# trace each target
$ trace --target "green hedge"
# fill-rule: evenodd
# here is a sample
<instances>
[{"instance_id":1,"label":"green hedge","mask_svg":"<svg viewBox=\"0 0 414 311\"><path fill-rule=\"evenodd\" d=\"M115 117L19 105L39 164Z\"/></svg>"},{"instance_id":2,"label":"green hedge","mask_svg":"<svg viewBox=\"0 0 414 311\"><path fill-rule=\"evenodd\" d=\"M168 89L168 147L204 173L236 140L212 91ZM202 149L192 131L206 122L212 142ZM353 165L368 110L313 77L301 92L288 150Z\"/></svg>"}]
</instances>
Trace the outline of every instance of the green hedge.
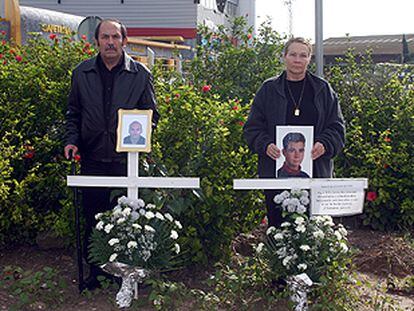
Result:
<instances>
[{"instance_id":1,"label":"green hedge","mask_svg":"<svg viewBox=\"0 0 414 311\"><path fill-rule=\"evenodd\" d=\"M355 55L350 51L344 59L340 60L341 65L332 67L327 75L334 88L338 92L347 125L346 145L343 154L337 159L336 170L338 177L369 177L369 186L363 219L364 224L380 229L410 229L414 224L414 157L414 149L413 145L414 137L414 81L413 77L414 67L409 65L373 64L369 55L362 58L361 62L357 64Z\"/></svg>"}]
</instances>

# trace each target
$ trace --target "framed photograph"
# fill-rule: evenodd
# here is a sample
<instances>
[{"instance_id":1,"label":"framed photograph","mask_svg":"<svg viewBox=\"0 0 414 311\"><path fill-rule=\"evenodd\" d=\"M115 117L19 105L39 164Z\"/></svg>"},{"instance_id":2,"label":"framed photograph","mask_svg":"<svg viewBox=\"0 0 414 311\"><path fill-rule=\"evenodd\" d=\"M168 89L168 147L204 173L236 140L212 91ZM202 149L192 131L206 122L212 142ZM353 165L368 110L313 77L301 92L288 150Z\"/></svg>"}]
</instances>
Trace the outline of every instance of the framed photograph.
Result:
<instances>
[{"instance_id":1,"label":"framed photograph","mask_svg":"<svg viewBox=\"0 0 414 311\"><path fill-rule=\"evenodd\" d=\"M312 178L312 167L311 150L313 146L313 126L276 126L276 145L281 151L282 155L276 160L276 178Z\"/></svg>"},{"instance_id":2,"label":"framed photograph","mask_svg":"<svg viewBox=\"0 0 414 311\"><path fill-rule=\"evenodd\" d=\"M118 109L118 116L117 140L116 151L119 152L151 152L151 147L152 116L153 110L132 110Z\"/></svg>"}]
</instances>

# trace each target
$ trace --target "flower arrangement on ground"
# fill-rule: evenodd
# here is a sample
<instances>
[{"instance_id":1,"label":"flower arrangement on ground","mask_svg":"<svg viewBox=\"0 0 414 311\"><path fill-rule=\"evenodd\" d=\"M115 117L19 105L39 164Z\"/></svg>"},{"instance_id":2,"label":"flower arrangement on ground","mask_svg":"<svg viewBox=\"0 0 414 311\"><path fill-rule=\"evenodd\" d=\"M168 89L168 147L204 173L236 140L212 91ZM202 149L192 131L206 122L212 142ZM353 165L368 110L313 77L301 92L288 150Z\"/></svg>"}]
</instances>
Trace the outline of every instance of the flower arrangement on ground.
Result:
<instances>
[{"instance_id":1,"label":"flower arrangement on ground","mask_svg":"<svg viewBox=\"0 0 414 311\"><path fill-rule=\"evenodd\" d=\"M134 285L141 282L151 273L164 271L179 267L183 261L179 259L180 246L177 242L178 236L177 230L182 229L181 223L173 218L170 214L157 211L156 206L152 204L147 204L141 199L136 200L122 197L118 201L118 205L108 212L100 213L95 216L98 222L91 236L90 253L89 258L92 263L99 264L105 271L122 278L122 286L116 297L117 305L122 308L131 306ZM137 287L135 285L135 298L138 298Z\"/></svg>"},{"instance_id":2,"label":"flower arrangement on ground","mask_svg":"<svg viewBox=\"0 0 414 311\"><path fill-rule=\"evenodd\" d=\"M169 269L175 266L180 262L177 259L180 252L180 246L177 242L178 236L178 230L182 229L181 223L173 218L169 213L163 213L156 210L156 206L152 204L147 204L141 199L135 200L124 197L118 199L118 204L110 211L104 213L100 213L95 216L98 222L91 236L90 253L90 260L94 263L101 265L110 262L119 262L136 267L144 268L150 271L160 271Z\"/></svg>"},{"instance_id":3,"label":"flower arrangement on ground","mask_svg":"<svg viewBox=\"0 0 414 311\"><path fill-rule=\"evenodd\" d=\"M275 196L274 202L282 208L282 214L286 220L282 223L280 228L269 227L267 231L267 241L258 245L257 250L260 256L264 258L268 264L271 271L279 277L285 278L303 273L307 274L313 282L318 282L322 276L332 267L344 267L348 258L347 231L341 224L335 225L331 216L319 216L309 217L306 213L309 202L309 193L305 190L292 189L291 191L284 191L280 194Z\"/></svg>"}]
</instances>

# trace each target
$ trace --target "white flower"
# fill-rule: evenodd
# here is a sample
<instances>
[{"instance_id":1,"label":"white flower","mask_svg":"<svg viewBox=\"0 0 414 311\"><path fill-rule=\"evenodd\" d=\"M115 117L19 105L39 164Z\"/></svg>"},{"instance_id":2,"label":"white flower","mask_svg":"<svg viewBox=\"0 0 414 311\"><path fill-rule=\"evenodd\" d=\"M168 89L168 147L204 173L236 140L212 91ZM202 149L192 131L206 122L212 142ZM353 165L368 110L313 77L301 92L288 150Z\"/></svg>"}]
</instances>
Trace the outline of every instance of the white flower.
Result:
<instances>
[{"instance_id":1,"label":"white flower","mask_svg":"<svg viewBox=\"0 0 414 311\"><path fill-rule=\"evenodd\" d=\"M127 204L128 202L128 201L127 197L123 196L119 198L118 199L118 205Z\"/></svg>"},{"instance_id":2,"label":"white flower","mask_svg":"<svg viewBox=\"0 0 414 311\"><path fill-rule=\"evenodd\" d=\"M302 224L298 225L295 229L297 232L301 232L302 233L306 231L306 227Z\"/></svg>"},{"instance_id":3,"label":"white flower","mask_svg":"<svg viewBox=\"0 0 414 311\"><path fill-rule=\"evenodd\" d=\"M295 223L298 225L300 225L304 223L305 219L302 217L298 217L295 219Z\"/></svg>"},{"instance_id":4,"label":"white flower","mask_svg":"<svg viewBox=\"0 0 414 311\"><path fill-rule=\"evenodd\" d=\"M102 214L103 213L98 213L95 215L95 219L98 220L101 218Z\"/></svg>"},{"instance_id":5,"label":"white flower","mask_svg":"<svg viewBox=\"0 0 414 311\"><path fill-rule=\"evenodd\" d=\"M138 199L136 202L139 207L144 207L145 206L145 202L141 199Z\"/></svg>"},{"instance_id":6,"label":"white flower","mask_svg":"<svg viewBox=\"0 0 414 311\"><path fill-rule=\"evenodd\" d=\"M331 216L325 216L324 224L331 227L335 225L333 221Z\"/></svg>"},{"instance_id":7,"label":"white flower","mask_svg":"<svg viewBox=\"0 0 414 311\"><path fill-rule=\"evenodd\" d=\"M122 212L124 216L129 216L131 213L132 209L130 207L126 207L123 211L124 212Z\"/></svg>"},{"instance_id":8,"label":"white flower","mask_svg":"<svg viewBox=\"0 0 414 311\"><path fill-rule=\"evenodd\" d=\"M173 238L171 239L176 240L178 238L178 234L175 230L171 230L170 238Z\"/></svg>"},{"instance_id":9,"label":"white flower","mask_svg":"<svg viewBox=\"0 0 414 311\"><path fill-rule=\"evenodd\" d=\"M338 241L342 240L343 237L342 236L340 232L338 231L340 230L336 230L335 232L334 230L334 235L336 236L337 240L340 240Z\"/></svg>"},{"instance_id":10,"label":"white flower","mask_svg":"<svg viewBox=\"0 0 414 311\"><path fill-rule=\"evenodd\" d=\"M121 219L120 217L117 221L117 224L120 224L126 221L126 220L123 216Z\"/></svg>"},{"instance_id":11,"label":"white flower","mask_svg":"<svg viewBox=\"0 0 414 311\"><path fill-rule=\"evenodd\" d=\"M283 247L279 249L276 251L276 255L277 254L279 258L282 258L286 256L287 252L287 251L286 247Z\"/></svg>"},{"instance_id":12,"label":"white flower","mask_svg":"<svg viewBox=\"0 0 414 311\"><path fill-rule=\"evenodd\" d=\"M300 248L301 250L305 251L305 252L310 250L311 249L309 245L301 245Z\"/></svg>"},{"instance_id":13,"label":"white flower","mask_svg":"<svg viewBox=\"0 0 414 311\"><path fill-rule=\"evenodd\" d=\"M266 232L267 235L269 235L275 231L276 229L276 228L272 226L268 228Z\"/></svg>"},{"instance_id":14,"label":"white flower","mask_svg":"<svg viewBox=\"0 0 414 311\"><path fill-rule=\"evenodd\" d=\"M307 198L309 196L309 192L306 190L301 190L301 200L303 198Z\"/></svg>"},{"instance_id":15,"label":"white flower","mask_svg":"<svg viewBox=\"0 0 414 311\"><path fill-rule=\"evenodd\" d=\"M155 215L152 211L148 211L145 213L145 217L148 219L151 219L155 217Z\"/></svg>"},{"instance_id":16,"label":"white flower","mask_svg":"<svg viewBox=\"0 0 414 311\"><path fill-rule=\"evenodd\" d=\"M132 225L133 228L141 230L142 228L142 226L138 224L135 223L133 224Z\"/></svg>"},{"instance_id":17,"label":"white flower","mask_svg":"<svg viewBox=\"0 0 414 311\"><path fill-rule=\"evenodd\" d=\"M132 211L131 214L131 219L132 221L136 221L138 218L139 220L140 214L135 211Z\"/></svg>"},{"instance_id":18,"label":"white flower","mask_svg":"<svg viewBox=\"0 0 414 311\"><path fill-rule=\"evenodd\" d=\"M279 194L275 196L273 200L274 202L274 203L278 204L282 203L282 202L284 198L282 195Z\"/></svg>"},{"instance_id":19,"label":"white flower","mask_svg":"<svg viewBox=\"0 0 414 311\"><path fill-rule=\"evenodd\" d=\"M316 238L323 239L325 236L324 232L320 230L316 230L318 231L313 232L313 236Z\"/></svg>"},{"instance_id":20,"label":"white flower","mask_svg":"<svg viewBox=\"0 0 414 311\"><path fill-rule=\"evenodd\" d=\"M146 231L151 232L155 232L156 230L152 227L148 225L145 225L144 228Z\"/></svg>"},{"instance_id":21,"label":"white flower","mask_svg":"<svg viewBox=\"0 0 414 311\"><path fill-rule=\"evenodd\" d=\"M348 252L348 245L347 247L346 243L341 242L340 245L341 248L343 252Z\"/></svg>"},{"instance_id":22,"label":"white flower","mask_svg":"<svg viewBox=\"0 0 414 311\"><path fill-rule=\"evenodd\" d=\"M114 262L118 255L117 253L113 253L109 258L109 260L110 262Z\"/></svg>"},{"instance_id":23,"label":"white flower","mask_svg":"<svg viewBox=\"0 0 414 311\"><path fill-rule=\"evenodd\" d=\"M263 249L264 245L265 244L261 242L261 244L260 242L256 248L256 252L258 253L261 253Z\"/></svg>"},{"instance_id":24,"label":"white flower","mask_svg":"<svg viewBox=\"0 0 414 311\"><path fill-rule=\"evenodd\" d=\"M287 227L289 227L291 224L288 222L283 222L281 225L282 228Z\"/></svg>"},{"instance_id":25,"label":"white flower","mask_svg":"<svg viewBox=\"0 0 414 311\"><path fill-rule=\"evenodd\" d=\"M141 209L143 208L139 209L139 214L143 216L145 216L146 212L145 209Z\"/></svg>"},{"instance_id":26,"label":"white flower","mask_svg":"<svg viewBox=\"0 0 414 311\"><path fill-rule=\"evenodd\" d=\"M113 214L114 217L118 217L118 216L122 215L122 208L120 206L116 206L113 210L112 214Z\"/></svg>"},{"instance_id":27,"label":"white flower","mask_svg":"<svg viewBox=\"0 0 414 311\"><path fill-rule=\"evenodd\" d=\"M102 230L104 227L104 222L103 221L99 221L96 225L96 229L98 230Z\"/></svg>"},{"instance_id":28,"label":"white flower","mask_svg":"<svg viewBox=\"0 0 414 311\"><path fill-rule=\"evenodd\" d=\"M305 264L301 264L297 265L297 267L298 269L303 271L307 269L307 265Z\"/></svg>"},{"instance_id":29,"label":"white flower","mask_svg":"<svg viewBox=\"0 0 414 311\"><path fill-rule=\"evenodd\" d=\"M281 193L281 196L285 199L289 198L290 196L290 195L289 191L285 190Z\"/></svg>"},{"instance_id":30,"label":"white flower","mask_svg":"<svg viewBox=\"0 0 414 311\"><path fill-rule=\"evenodd\" d=\"M171 222L173 222L173 218L169 213L165 213L167 214L164 214L164 217Z\"/></svg>"},{"instance_id":31,"label":"white flower","mask_svg":"<svg viewBox=\"0 0 414 311\"><path fill-rule=\"evenodd\" d=\"M155 215L155 217L163 221L164 220L165 220L164 216L159 212L156 212Z\"/></svg>"},{"instance_id":32,"label":"white flower","mask_svg":"<svg viewBox=\"0 0 414 311\"><path fill-rule=\"evenodd\" d=\"M105 224L104 231L108 234L109 234L111 230L114 226L113 224L107 224L106 226Z\"/></svg>"},{"instance_id":33,"label":"white flower","mask_svg":"<svg viewBox=\"0 0 414 311\"><path fill-rule=\"evenodd\" d=\"M177 229L182 229L182 227L181 223L177 220L174 221L175 225L179 228Z\"/></svg>"},{"instance_id":34,"label":"white flower","mask_svg":"<svg viewBox=\"0 0 414 311\"><path fill-rule=\"evenodd\" d=\"M301 214L305 213L306 211L306 207L303 205L301 204L297 207L296 212L297 212Z\"/></svg>"},{"instance_id":35,"label":"white flower","mask_svg":"<svg viewBox=\"0 0 414 311\"><path fill-rule=\"evenodd\" d=\"M308 197L302 197L300 198L300 202L302 205L306 205L305 206L309 204L310 201Z\"/></svg>"},{"instance_id":36,"label":"white flower","mask_svg":"<svg viewBox=\"0 0 414 311\"><path fill-rule=\"evenodd\" d=\"M346 237L348 233L346 229L344 228L342 224L339 224L338 231L343 235L341 236Z\"/></svg>"},{"instance_id":37,"label":"white flower","mask_svg":"<svg viewBox=\"0 0 414 311\"><path fill-rule=\"evenodd\" d=\"M180 245L177 243L174 244L175 252L177 254L181 253L180 252Z\"/></svg>"},{"instance_id":38,"label":"white flower","mask_svg":"<svg viewBox=\"0 0 414 311\"><path fill-rule=\"evenodd\" d=\"M284 237L283 233L277 233L274 235L274 239L277 240L282 240Z\"/></svg>"},{"instance_id":39,"label":"white flower","mask_svg":"<svg viewBox=\"0 0 414 311\"><path fill-rule=\"evenodd\" d=\"M136 241L130 241L127 243L127 247L130 248L137 248L137 244L138 245Z\"/></svg>"},{"instance_id":40,"label":"white flower","mask_svg":"<svg viewBox=\"0 0 414 311\"><path fill-rule=\"evenodd\" d=\"M149 205L148 203L146 207L149 209L155 209L156 207L156 205L149 203Z\"/></svg>"},{"instance_id":41,"label":"white flower","mask_svg":"<svg viewBox=\"0 0 414 311\"><path fill-rule=\"evenodd\" d=\"M117 238L113 238L109 240L108 243L111 247L112 246L118 243L119 243L119 239Z\"/></svg>"},{"instance_id":42,"label":"white flower","mask_svg":"<svg viewBox=\"0 0 414 311\"><path fill-rule=\"evenodd\" d=\"M288 266L290 261L292 258L292 256L286 256L282 261L283 266L287 267Z\"/></svg>"}]
</instances>

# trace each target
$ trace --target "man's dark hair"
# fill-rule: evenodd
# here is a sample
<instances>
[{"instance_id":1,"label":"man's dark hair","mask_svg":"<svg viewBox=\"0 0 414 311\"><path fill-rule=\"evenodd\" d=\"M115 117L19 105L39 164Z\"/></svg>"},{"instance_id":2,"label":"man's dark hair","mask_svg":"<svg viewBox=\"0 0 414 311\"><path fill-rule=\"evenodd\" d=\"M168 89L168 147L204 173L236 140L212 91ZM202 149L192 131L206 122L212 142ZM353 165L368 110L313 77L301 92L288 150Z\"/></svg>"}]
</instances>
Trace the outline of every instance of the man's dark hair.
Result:
<instances>
[{"instance_id":1,"label":"man's dark hair","mask_svg":"<svg viewBox=\"0 0 414 311\"><path fill-rule=\"evenodd\" d=\"M305 138L303 134L298 132L291 132L287 134L286 134L283 139L283 149L287 149L290 142L303 142L305 145Z\"/></svg>"},{"instance_id":2,"label":"man's dark hair","mask_svg":"<svg viewBox=\"0 0 414 311\"><path fill-rule=\"evenodd\" d=\"M105 22L112 22L117 23L120 25L122 38L123 41L126 37L127 39L127 33L126 26L119 21L120 20L114 19L104 19L99 22L100 23L96 26L95 33L95 38L98 42L99 37L99 33L101 25Z\"/></svg>"}]
</instances>

